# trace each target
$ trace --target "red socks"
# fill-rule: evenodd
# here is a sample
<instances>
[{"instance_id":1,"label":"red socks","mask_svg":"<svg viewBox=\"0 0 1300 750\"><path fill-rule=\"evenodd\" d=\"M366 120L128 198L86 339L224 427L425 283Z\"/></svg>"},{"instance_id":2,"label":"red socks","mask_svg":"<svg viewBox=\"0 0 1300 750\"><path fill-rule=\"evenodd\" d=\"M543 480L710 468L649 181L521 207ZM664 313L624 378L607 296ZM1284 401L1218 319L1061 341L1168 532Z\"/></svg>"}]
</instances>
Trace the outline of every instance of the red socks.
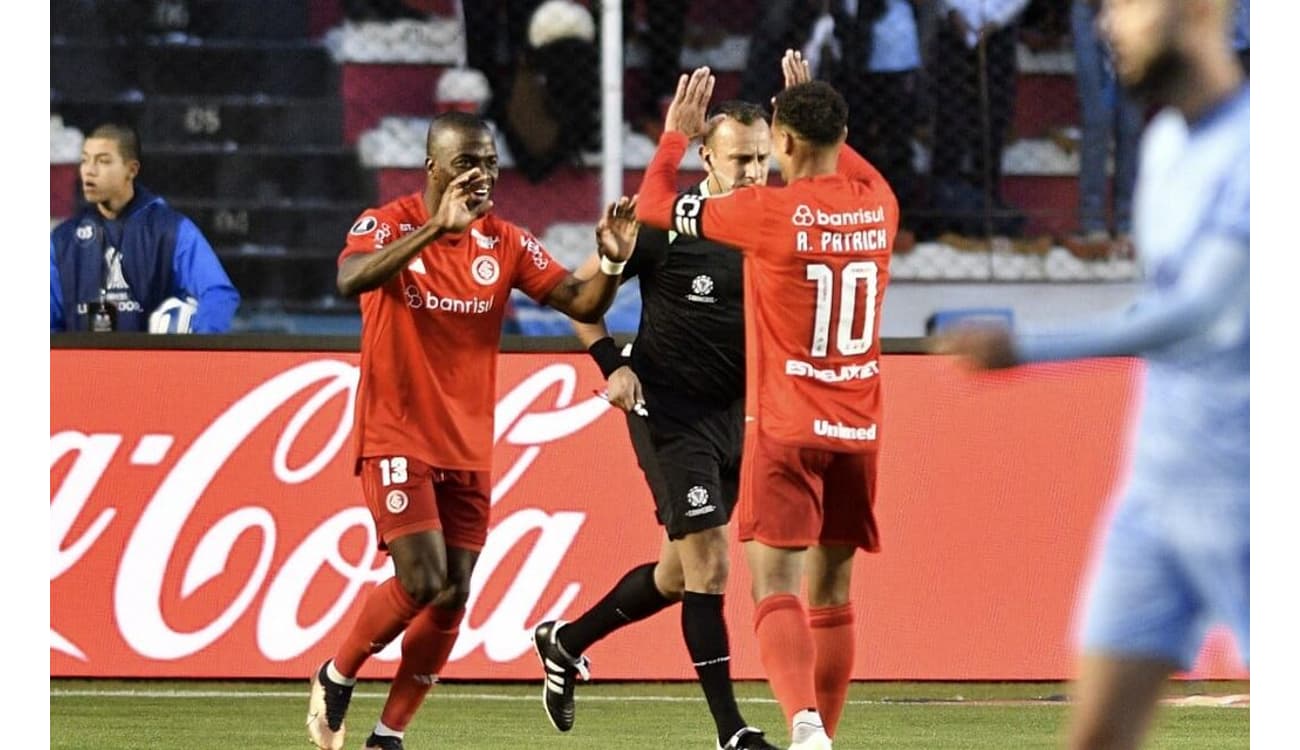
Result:
<instances>
[{"instance_id":1,"label":"red socks","mask_svg":"<svg viewBox=\"0 0 1300 750\"><path fill-rule=\"evenodd\" d=\"M465 613L465 609L451 611L429 606L412 620L403 637L401 662L391 684L388 697L379 720L387 727L396 731L404 731L410 722L434 683L439 671L446 665L459 632L459 625Z\"/></svg>"},{"instance_id":2,"label":"red socks","mask_svg":"<svg viewBox=\"0 0 1300 750\"><path fill-rule=\"evenodd\" d=\"M334 658L334 666L344 677L355 678L362 665L369 656L381 650L402 632L422 609L403 589L394 576L372 590L358 619Z\"/></svg>"},{"instance_id":3,"label":"red socks","mask_svg":"<svg viewBox=\"0 0 1300 750\"><path fill-rule=\"evenodd\" d=\"M834 737L835 731L842 714L853 670L855 654L854 619L852 603L838 606L810 609L809 619L812 641L815 648L815 686L818 709L828 735Z\"/></svg>"},{"instance_id":4,"label":"red socks","mask_svg":"<svg viewBox=\"0 0 1300 750\"><path fill-rule=\"evenodd\" d=\"M799 598L790 594L777 594L766 597L758 603L754 616L754 626L763 665L772 691L785 713L787 725L798 711L818 707L818 695L814 680L815 651L808 621Z\"/></svg>"}]
</instances>

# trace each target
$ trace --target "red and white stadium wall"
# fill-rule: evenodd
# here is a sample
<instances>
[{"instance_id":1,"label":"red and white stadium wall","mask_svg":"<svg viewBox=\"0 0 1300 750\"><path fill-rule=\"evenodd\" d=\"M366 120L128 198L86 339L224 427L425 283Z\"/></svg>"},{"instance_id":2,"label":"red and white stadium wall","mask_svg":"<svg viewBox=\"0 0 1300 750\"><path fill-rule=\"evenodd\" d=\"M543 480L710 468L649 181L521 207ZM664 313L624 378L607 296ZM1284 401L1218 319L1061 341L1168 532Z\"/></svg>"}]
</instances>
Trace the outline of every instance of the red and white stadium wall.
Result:
<instances>
[{"instance_id":1,"label":"red and white stadium wall","mask_svg":"<svg viewBox=\"0 0 1300 750\"><path fill-rule=\"evenodd\" d=\"M328 656L354 620L368 587L389 575L386 559L375 552L368 516L349 462L357 355L353 352L95 350L54 348L51 352L51 677L302 678ZM858 557L855 569L858 641L855 678L912 680L1059 679L1072 677L1075 603L1110 496L1124 478L1126 429L1135 405L1137 363L1127 359L1041 367L1003 375L973 377L945 358L898 354L882 359L886 406L877 510L884 551ZM493 522L460 638L444 677L469 679L537 679L529 629L543 618L572 618L594 602L631 566L654 559L661 536L620 415L591 394L602 383L593 364L582 354L506 353L498 370ZM631 626L591 650L595 677L613 679L694 679L675 613ZM761 679L746 567L737 549L727 602L736 677ZM1229 638L1214 633L1190 677L1244 677ZM390 675L399 650L395 642L362 671L367 678Z\"/></svg>"}]
</instances>

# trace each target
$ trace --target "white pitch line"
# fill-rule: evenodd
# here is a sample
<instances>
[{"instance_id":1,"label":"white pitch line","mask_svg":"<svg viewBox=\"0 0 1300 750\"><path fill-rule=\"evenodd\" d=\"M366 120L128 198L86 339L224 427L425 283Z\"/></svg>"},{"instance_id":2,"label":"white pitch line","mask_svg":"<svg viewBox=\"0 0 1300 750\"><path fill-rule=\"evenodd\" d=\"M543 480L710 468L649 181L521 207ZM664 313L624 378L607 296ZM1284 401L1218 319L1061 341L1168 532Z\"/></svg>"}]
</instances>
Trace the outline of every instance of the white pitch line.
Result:
<instances>
[{"instance_id":1,"label":"white pitch line","mask_svg":"<svg viewBox=\"0 0 1300 750\"><path fill-rule=\"evenodd\" d=\"M49 692L52 698L75 697L167 699L262 698L302 698L305 691L247 691L225 690L193 691L141 690L94 690L54 689ZM1067 705L1066 701L1038 699L974 699L968 700L946 699L903 699L847 700L847 705L988 706L1040 706ZM704 699L693 697L644 695L582 695L583 702L699 703ZM431 700L437 701L454 700L500 702L536 702L537 696L490 693L471 693L439 692ZM736 702L744 704L775 704L776 700L768 698L739 697ZM387 693L355 692L352 697L366 700L386 698ZM1173 698L1166 705L1192 707ZM1215 707L1239 708L1244 706L1219 704Z\"/></svg>"},{"instance_id":2,"label":"white pitch line","mask_svg":"<svg viewBox=\"0 0 1300 750\"><path fill-rule=\"evenodd\" d=\"M253 698L302 698L305 691L182 691L53 689L50 693L51 697L88 697L174 699ZM676 696L632 695L583 695L582 700L586 702L702 703L703 698ZM537 696L525 695L441 692L435 694L431 700L460 700L514 702L536 702ZM876 705L908 703L945 703L937 699L933 701L885 700L847 700L850 705ZM383 699L387 697L387 693L354 692L352 698L357 699ZM775 699L738 697L736 702L751 704L775 704ZM973 703L977 701L950 701L946 705L961 705ZM1039 703L1043 701L1026 701L1026 703Z\"/></svg>"}]
</instances>

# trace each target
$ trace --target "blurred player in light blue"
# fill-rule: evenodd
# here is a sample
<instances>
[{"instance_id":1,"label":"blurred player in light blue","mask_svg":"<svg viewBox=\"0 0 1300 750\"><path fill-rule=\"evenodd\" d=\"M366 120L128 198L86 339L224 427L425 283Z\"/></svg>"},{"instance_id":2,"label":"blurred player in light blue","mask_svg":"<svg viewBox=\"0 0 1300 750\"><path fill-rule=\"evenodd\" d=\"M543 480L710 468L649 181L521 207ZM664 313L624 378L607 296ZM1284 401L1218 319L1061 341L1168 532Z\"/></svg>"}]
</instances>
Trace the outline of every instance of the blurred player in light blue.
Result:
<instances>
[{"instance_id":1,"label":"blurred player in light blue","mask_svg":"<svg viewBox=\"0 0 1300 750\"><path fill-rule=\"evenodd\" d=\"M1082 633L1083 656L1070 737L1071 748L1130 748L1138 745L1168 675L1191 666L1210 622L1229 625L1244 659L1249 651L1249 90L1231 44L1233 0L1105 0L1099 25L1114 51L1120 81L1149 102L1165 106L1144 132L1135 205L1136 245L1145 266L1146 288L1133 307L1121 315L1079 323L1068 330L1010 333L988 328L960 330L938 340L935 351L965 355L981 367L1006 367L1021 363L1113 355L1142 355L1146 364L1142 409L1134 447L1133 472L1106 536L1088 594Z\"/></svg>"}]
</instances>

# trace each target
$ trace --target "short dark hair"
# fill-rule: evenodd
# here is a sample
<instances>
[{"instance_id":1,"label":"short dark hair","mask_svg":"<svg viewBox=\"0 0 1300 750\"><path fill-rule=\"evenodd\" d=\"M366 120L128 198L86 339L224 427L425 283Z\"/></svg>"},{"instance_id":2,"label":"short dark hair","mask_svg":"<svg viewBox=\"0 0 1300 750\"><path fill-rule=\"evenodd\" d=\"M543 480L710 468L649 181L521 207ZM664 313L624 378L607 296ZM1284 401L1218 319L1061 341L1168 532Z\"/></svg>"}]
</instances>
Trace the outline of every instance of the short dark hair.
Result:
<instances>
[{"instance_id":1,"label":"short dark hair","mask_svg":"<svg viewBox=\"0 0 1300 750\"><path fill-rule=\"evenodd\" d=\"M455 130L463 134L482 132L492 133L485 120L475 114L454 110L450 110L434 117L430 124L427 134L426 143L426 155L432 156L434 143L438 135L445 130Z\"/></svg>"},{"instance_id":2,"label":"short dark hair","mask_svg":"<svg viewBox=\"0 0 1300 750\"><path fill-rule=\"evenodd\" d=\"M756 104L740 100L729 100L720 103L713 108L706 123L706 127L701 138L702 142L707 144L723 120L722 117L733 119L746 126L751 125L761 120L766 123L770 122L767 112L764 108Z\"/></svg>"},{"instance_id":3,"label":"short dark hair","mask_svg":"<svg viewBox=\"0 0 1300 750\"><path fill-rule=\"evenodd\" d=\"M119 151L124 161L140 161L140 144L138 135L132 127L123 124L111 122L97 125L86 138L93 138L113 140L118 145Z\"/></svg>"},{"instance_id":4,"label":"short dark hair","mask_svg":"<svg viewBox=\"0 0 1300 750\"><path fill-rule=\"evenodd\" d=\"M825 81L810 81L784 89L775 98L775 116L781 124L795 131L798 135L819 146L829 146L838 143L843 136L848 116L848 107L842 95Z\"/></svg>"}]
</instances>

